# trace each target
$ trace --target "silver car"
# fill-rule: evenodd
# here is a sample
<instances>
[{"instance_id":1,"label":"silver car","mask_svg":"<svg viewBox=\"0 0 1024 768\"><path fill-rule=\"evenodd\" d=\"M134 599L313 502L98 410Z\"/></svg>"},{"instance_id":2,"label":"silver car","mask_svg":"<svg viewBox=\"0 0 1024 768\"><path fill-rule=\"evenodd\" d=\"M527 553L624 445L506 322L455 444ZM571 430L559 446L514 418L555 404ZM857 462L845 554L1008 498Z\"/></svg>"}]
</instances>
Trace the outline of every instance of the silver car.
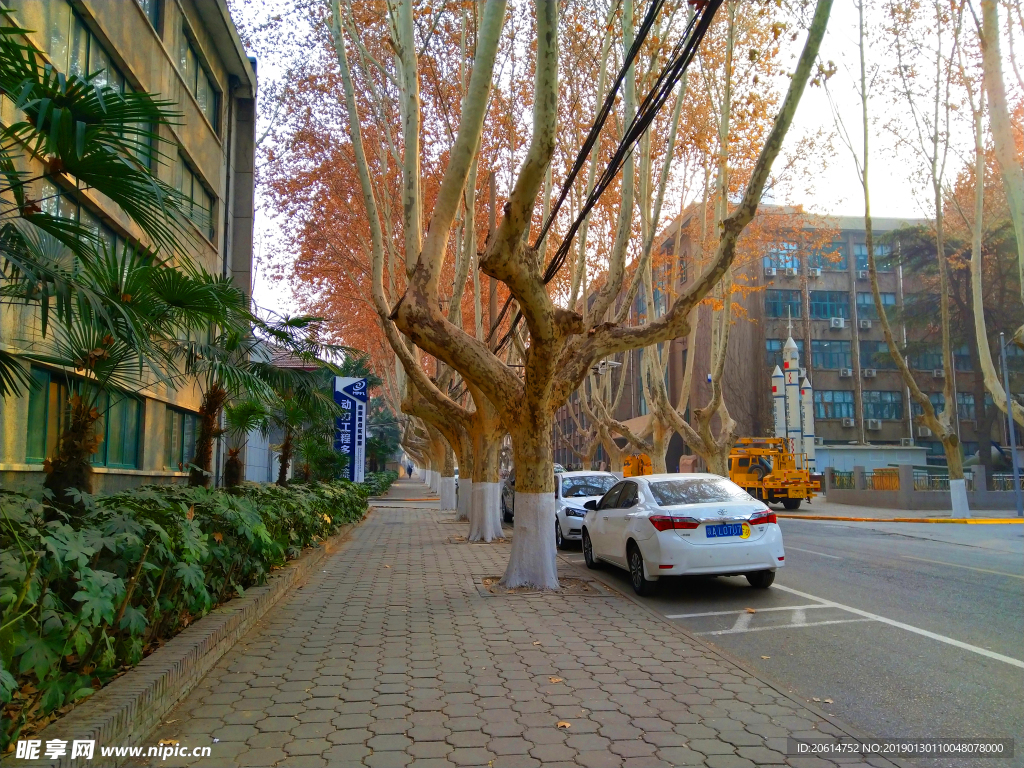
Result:
<instances>
[{"instance_id":1,"label":"silver car","mask_svg":"<svg viewBox=\"0 0 1024 768\"><path fill-rule=\"evenodd\" d=\"M583 522L586 514L585 503L599 499L618 482L618 478L609 472L591 471L574 471L555 474L556 516L555 536L557 548L564 549L568 541L579 541L582 537Z\"/></svg>"}]
</instances>

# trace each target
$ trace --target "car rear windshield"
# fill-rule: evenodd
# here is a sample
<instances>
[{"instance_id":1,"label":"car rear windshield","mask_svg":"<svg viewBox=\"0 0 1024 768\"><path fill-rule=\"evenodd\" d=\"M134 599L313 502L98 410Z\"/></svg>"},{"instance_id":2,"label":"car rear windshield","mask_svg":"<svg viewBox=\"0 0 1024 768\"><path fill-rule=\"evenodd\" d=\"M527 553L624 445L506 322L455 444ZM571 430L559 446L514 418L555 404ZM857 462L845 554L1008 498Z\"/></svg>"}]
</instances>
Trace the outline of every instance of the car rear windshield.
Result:
<instances>
[{"instance_id":1,"label":"car rear windshield","mask_svg":"<svg viewBox=\"0 0 1024 768\"><path fill-rule=\"evenodd\" d=\"M593 476L562 477L562 498L575 498L601 496L613 486L617 480L614 476L593 475Z\"/></svg>"},{"instance_id":2,"label":"car rear windshield","mask_svg":"<svg viewBox=\"0 0 1024 768\"><path fill-rule=\"evenodd\" d=\"M690 504L750 500L750 496L738 486L728 480L712 478L692 478L654 482L650 483L650 489L659 506L663 507Z\"/></svg>"}]
</instances>

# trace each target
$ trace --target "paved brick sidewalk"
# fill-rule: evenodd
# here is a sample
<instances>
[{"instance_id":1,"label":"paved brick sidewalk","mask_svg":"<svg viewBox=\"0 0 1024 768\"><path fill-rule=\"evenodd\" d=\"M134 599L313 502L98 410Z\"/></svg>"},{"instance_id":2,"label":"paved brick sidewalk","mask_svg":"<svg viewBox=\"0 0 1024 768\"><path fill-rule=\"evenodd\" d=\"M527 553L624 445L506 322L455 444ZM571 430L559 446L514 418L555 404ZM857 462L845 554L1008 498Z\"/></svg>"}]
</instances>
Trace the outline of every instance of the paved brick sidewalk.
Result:
<instances>
[{"instance_id":1,"label":"paved brick sidewalk","mask_svg":"<svg viewBox=\"0 0 1024 768\"><path fill-rule=\"evenodd\" d=\"M193 765L282 766L594 766L825 766L835 764L814 758L785 758L786 736L840 734L836 727L621 596L485 595L473 584L474 577L500 574L508 557L509 545L449 543L449 538L464 533L462 526L440 522L437 510L377 509L313 579L287 597L236 646L148 740L175 739L186 747L212 745L213 757L195 760ZM397 487L394 495L409 497L424 486L407 482ZM171 758L153 765L182 764ZM566 566L566 575L582 575Z\"/></svg>"}]
</instances>

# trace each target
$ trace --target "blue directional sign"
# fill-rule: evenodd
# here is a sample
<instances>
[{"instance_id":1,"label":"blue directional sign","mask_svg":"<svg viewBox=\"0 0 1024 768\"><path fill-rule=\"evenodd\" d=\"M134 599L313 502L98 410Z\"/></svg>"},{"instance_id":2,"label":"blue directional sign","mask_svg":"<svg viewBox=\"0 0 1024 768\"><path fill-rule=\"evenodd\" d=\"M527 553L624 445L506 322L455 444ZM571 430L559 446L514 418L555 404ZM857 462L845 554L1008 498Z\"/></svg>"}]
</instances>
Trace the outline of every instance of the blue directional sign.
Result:
<instances>
[{"instance_id":1,"label":"blue directional sign","mask_svg":"<svg viewBox=\"0 0 1024 768\"><path fill-rule=\"evenodd\" d=\"M344 477L354 482L364 481L365 459L366 413L368 398L367 380L364 378L336 377L334 385L334 401L342 407L343 415L337 418L334 445L335 449L350 459Z\"/></svg>"}]
</instances>

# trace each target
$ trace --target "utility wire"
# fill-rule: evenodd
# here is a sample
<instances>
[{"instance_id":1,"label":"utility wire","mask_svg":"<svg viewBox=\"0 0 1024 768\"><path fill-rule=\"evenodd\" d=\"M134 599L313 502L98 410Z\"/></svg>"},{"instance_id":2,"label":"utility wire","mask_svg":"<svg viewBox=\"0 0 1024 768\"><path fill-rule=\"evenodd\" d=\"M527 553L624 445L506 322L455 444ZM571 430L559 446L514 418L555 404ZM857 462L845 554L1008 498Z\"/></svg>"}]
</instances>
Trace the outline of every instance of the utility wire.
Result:
<instances>
[{"instance_id":1,"label":"utility wire","mask_svg":"<svg viewBox=\"0 0 1024 768\"><path fill-rule=\"evenodd\" d=\"M603 193L612 182L671 94L695 56L699 46L723 0L709 0L703 7L697 6L697 10L687 26L686 32L675 48L657 80L639 106L636 114L583 207L559 245L544 274L545 285L551 281L565 262L576 233ZM585 159L582 149L572 173L563 188L558 205L552 211L535 245L542 240L578 171L576 164L582 167L581 158ZM637 53L642 39L639 34L604 105L609 104ZM499 352L508 345L522 316L518 310L509 329L495 350ZM663 4L663 0L654 0L641 28L645 36L657 12ZM509 296L490 331L489 340L507 313L512 301ZM604 106L598 116L602 125L607 116ZM596 120L586 141L593 145L591 135L598 126Z\"/></svg>"}]
</instances>

